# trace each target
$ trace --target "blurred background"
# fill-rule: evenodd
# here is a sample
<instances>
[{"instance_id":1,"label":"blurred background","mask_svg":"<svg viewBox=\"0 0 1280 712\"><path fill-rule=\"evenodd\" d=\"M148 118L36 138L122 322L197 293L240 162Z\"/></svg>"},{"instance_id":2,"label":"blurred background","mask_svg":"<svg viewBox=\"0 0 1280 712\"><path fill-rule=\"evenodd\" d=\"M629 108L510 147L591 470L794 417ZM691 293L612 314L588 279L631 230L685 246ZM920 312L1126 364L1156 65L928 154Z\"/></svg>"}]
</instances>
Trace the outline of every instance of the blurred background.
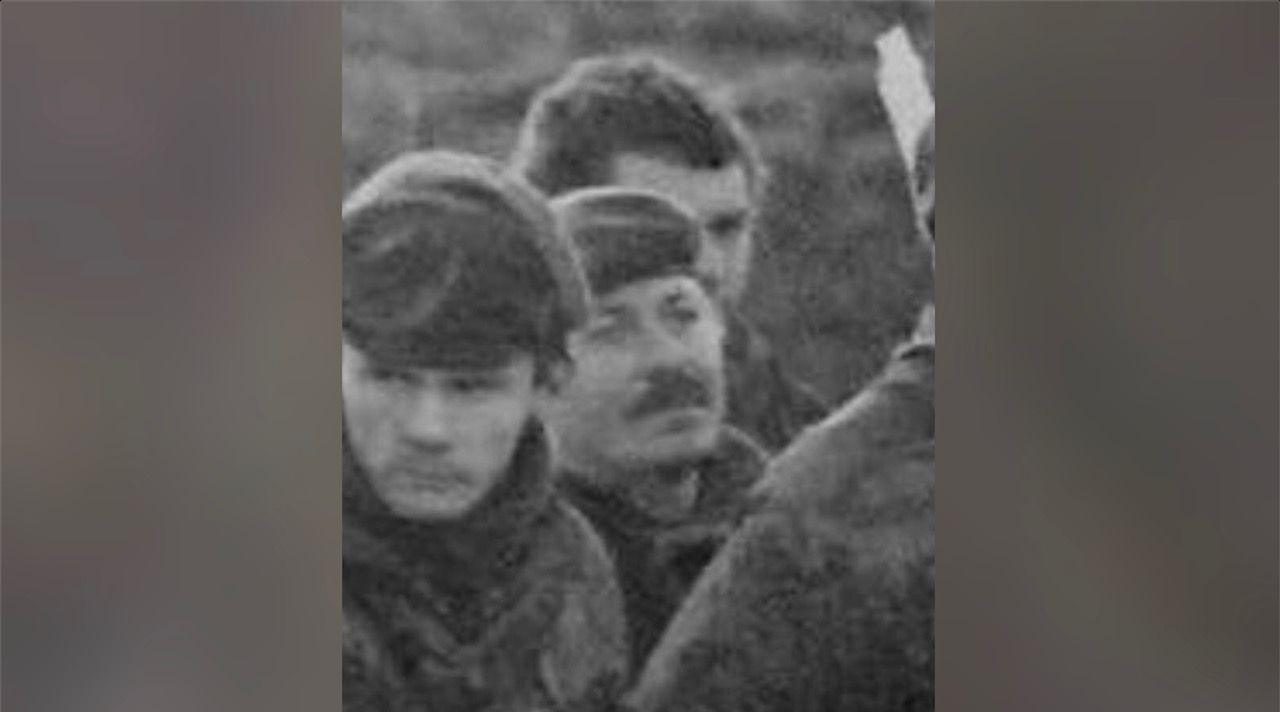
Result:
<instances>
[{"instance_id":1,"label":"blurred background","mask_svg":"<svg viewBox=\"0 0 1280 712\"><path fill-rule=\"evenodd\" d=\"M757 236L756 262L745 308L792 371L834 403L844 399L878 371L892 347L907 335L932 289L929 256L914 239L905 165L876 85L876 37L901 24L931 59L933 7L929 2L482 2L425 3L350 3L343 6L342 112L343 186L347 191L385 161L404 150L437 147L465 150L505 160L515 145L518 128L533 93L555 80L576 58L605 53L645 50L669 58L718 86L758 140L772 177Z\"/></svg>"},{"instance_id":2,"label":"blurred background","mask_svg":"<svg viewBox=\"0 0 1280 712\"><path fill-rule=\"evenodd\" d=\"M334 3L48 3L1 1L0 258L4 680L0 708L26 711L333 710L339 709L340 455L338 202L353 172L352 111L353 31ZM939 493L938 701L945 710L1277 710L1280 699L1278 508L1280 501L1277 298L1280 93L1276 3L1007 3L939 2L936 36L948 67L937 98L946 107L939 195L947 227L937 260L945 357L939 363ZM804 55L804 71L771 89L784 95L802 79L867 66L862 24L774 19L778 35L768 52L692 57L728 78ZM415 52L461 46L484 62L519 45L511 34L492 47L461 41L461 23ZM504 152L523 101L510 110L490 151ZM773 11L799 17L825 6L803 3ZM707 31L688 29L680 40L712 47ZM423 68L385 50L387 65ZM807 107L820 95L795 90Z\"/></svg>"}]
</instances>

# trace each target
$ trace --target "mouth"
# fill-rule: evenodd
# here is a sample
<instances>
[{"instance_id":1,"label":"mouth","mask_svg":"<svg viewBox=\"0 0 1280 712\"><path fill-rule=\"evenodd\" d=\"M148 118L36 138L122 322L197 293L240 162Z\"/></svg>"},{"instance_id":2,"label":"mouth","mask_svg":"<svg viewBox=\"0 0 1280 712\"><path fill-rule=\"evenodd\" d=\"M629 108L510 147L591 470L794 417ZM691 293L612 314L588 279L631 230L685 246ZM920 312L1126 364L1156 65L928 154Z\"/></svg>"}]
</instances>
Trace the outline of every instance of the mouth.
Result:
<instances>
[{"instance_id":1,"label":"mouth","mask_svg":"<svg viewBox=\"0 0 1280 712\"><path fill-rule=\"evenodd\" d=\"M451 468L436 468L417 466L401 466L399 470L399 475L398 479L401 485L415 493L430 494L444 494L468 486L469 480Z\"/></svg>"},{"instance_id":2,"label":"mouth","mask_svg":"<svg viewBox=\"0 0 1280 712\"><path fill-rule=\"evenodd\" d=\"M662 392L652 392L641 398L630 410L629 414L632 420L642 420L662 416L669 416L690 413L701 413L711 409L711 397L700 384L683 388L666 390Z\"/></svg>"},{"instance_id":3,"label":"mouth","mask_svg":"<svg viewBox=\"0 0 1280 712\"><path fill-rule=\"evenodd\" d=\"M707 407L695 406L684 406L672 408L652 414L647 417L656 422L656 429L659 434L674 434L681 433L703 426L710 416L710 411Z\"/></svg>"}]
</instances>

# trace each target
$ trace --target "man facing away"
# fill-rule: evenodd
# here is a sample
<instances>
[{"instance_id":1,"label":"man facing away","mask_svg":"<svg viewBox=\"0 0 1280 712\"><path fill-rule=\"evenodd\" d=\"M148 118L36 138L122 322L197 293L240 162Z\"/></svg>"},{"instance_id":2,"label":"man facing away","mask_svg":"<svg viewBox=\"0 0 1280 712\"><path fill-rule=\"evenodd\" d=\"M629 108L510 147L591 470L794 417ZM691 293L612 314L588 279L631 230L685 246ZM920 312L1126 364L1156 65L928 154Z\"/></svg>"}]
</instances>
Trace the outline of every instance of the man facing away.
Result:
<instances>
[{"instance_id":1,"label":"man facing away","mask_svg":"<svg viewBox=\"0 0 1280 712\"><path fill-rule=\"evenodd\" d=\"M854 710L933 710L934 508L934 354L933 311L928 308L913 339L899 348L879 378L825 420L811 428L770 465L755 494L765 501L746 520L706 570L652 654L627 704L640 712L782 712ZM921 232L933 243L933 126L920 145L915 197Z\"/></svg>"},{"instance_id":2,"label":"man facing away","mask_svg":"<svg viewBox=\"0 0 1280 712\"><path fill-rule=\"evenodd\" d=\"M513 168L552 197L583 187L610 185L652 190L669 195L692 210L703 232L697 268L726 311L727 419L772 451L784 447L805 426L821 418L828 409L813 391L789 375L762 335L743 318L737 307L747 286L753 247L752 233L764 192L765 172L756 147L732 112L713 101L691 76L668 63L639 55L582 59L534 98L524 121L519 144L512 159Z\"/></svg>"},{"instance_id":3,"label":"man facing away","mask_svg":"<svg viewBox=\"0 0 1280 712\"><path fill-rule=\"evenodd\" d=\"M536 412L557 388L565 370L566 334L585 314L585 288L572 251L555 230L546 204L536 191L479 158L436 151L405 155L383 167L349 197L343 207L343 706L347 711L444 710L515 711L592 708L608 703L628 666L622 604L609 556L589 524L554 492L548 440Z\"/></svg>"},{"instance_id":4,"label":"man facing away","mask_svg":"<svg viewBox=\"0 0 1280 712\"><path fill-rule=\"evenodd\" d=\"M598 528L615 559L624 595L635 665L639 665L700 572L739 520L746 492L763 470L764 450L724 421L724 323L721 309L698 273L699 228L692 214L661 194L607 186L572 192L551 203L561 226L576 246L592 295L588 319L568 340L574 371L548 412L564 466L560 486Z\"/></svg>"}]
</instances>

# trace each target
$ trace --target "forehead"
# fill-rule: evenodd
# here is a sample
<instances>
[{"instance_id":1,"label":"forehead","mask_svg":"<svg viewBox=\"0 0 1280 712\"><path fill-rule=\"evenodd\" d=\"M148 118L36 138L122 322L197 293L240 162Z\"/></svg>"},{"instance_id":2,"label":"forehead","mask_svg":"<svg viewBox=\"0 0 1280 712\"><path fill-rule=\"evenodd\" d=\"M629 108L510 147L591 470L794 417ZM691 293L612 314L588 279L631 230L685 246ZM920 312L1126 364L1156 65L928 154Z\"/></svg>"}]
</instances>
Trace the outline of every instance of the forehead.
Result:
<instances>
[{"instance_id":1,"label":"forehead","mask_svg":"<svg viewBox=\"0 0 1280 712\"><path fill-rule=\"evenodd\" d=\"M719 168L694 168L635 153L622 153L614 161L613 182L618 185L652 190L670 195L683 202L702 216L715 212L740 211L750 209L751 200L746 169L738 162Z\"/></svg>"},{"instance_id":2,"label":"forehead","mask_svg":"<svg viewBox=\"0 0 1280 712\"><path fill-rule=\"evenodd\" d=\"M650 309L670 300L702 300L708 298L700 282L692 277L685 275L674 275L638 280L627 284L597 298L593 306L596 312L621 308L634 309Z\"/></svg>"}]
</instances>

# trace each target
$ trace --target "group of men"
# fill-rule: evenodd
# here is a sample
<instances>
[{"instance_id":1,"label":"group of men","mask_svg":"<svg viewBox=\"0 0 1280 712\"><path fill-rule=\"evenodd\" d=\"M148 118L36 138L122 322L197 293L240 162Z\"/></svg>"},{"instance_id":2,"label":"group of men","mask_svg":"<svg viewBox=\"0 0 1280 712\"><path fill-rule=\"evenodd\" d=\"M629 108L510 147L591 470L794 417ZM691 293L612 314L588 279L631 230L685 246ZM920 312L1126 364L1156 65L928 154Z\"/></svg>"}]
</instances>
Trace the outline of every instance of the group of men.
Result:
<instances>
[{"instance_id":1,"label":"group of men","mask_svg":"<svg viewBox=\"0 0 1280 712\"><path fill-rule=\"evenodd\" d=\"M509 163L447 151L414 152L394 159L353 190L343 204L343 703L346 710L675 710L932 709L933 347L931 316L875 383L834 411L790 375L736 306L748 283L753 231L766 178L757 150L738 120L684 71L650 56L585 59L535 98ZM924 170L917 194L922 234L932 240L932 171Z\"/></svg>"}]
</instances>

